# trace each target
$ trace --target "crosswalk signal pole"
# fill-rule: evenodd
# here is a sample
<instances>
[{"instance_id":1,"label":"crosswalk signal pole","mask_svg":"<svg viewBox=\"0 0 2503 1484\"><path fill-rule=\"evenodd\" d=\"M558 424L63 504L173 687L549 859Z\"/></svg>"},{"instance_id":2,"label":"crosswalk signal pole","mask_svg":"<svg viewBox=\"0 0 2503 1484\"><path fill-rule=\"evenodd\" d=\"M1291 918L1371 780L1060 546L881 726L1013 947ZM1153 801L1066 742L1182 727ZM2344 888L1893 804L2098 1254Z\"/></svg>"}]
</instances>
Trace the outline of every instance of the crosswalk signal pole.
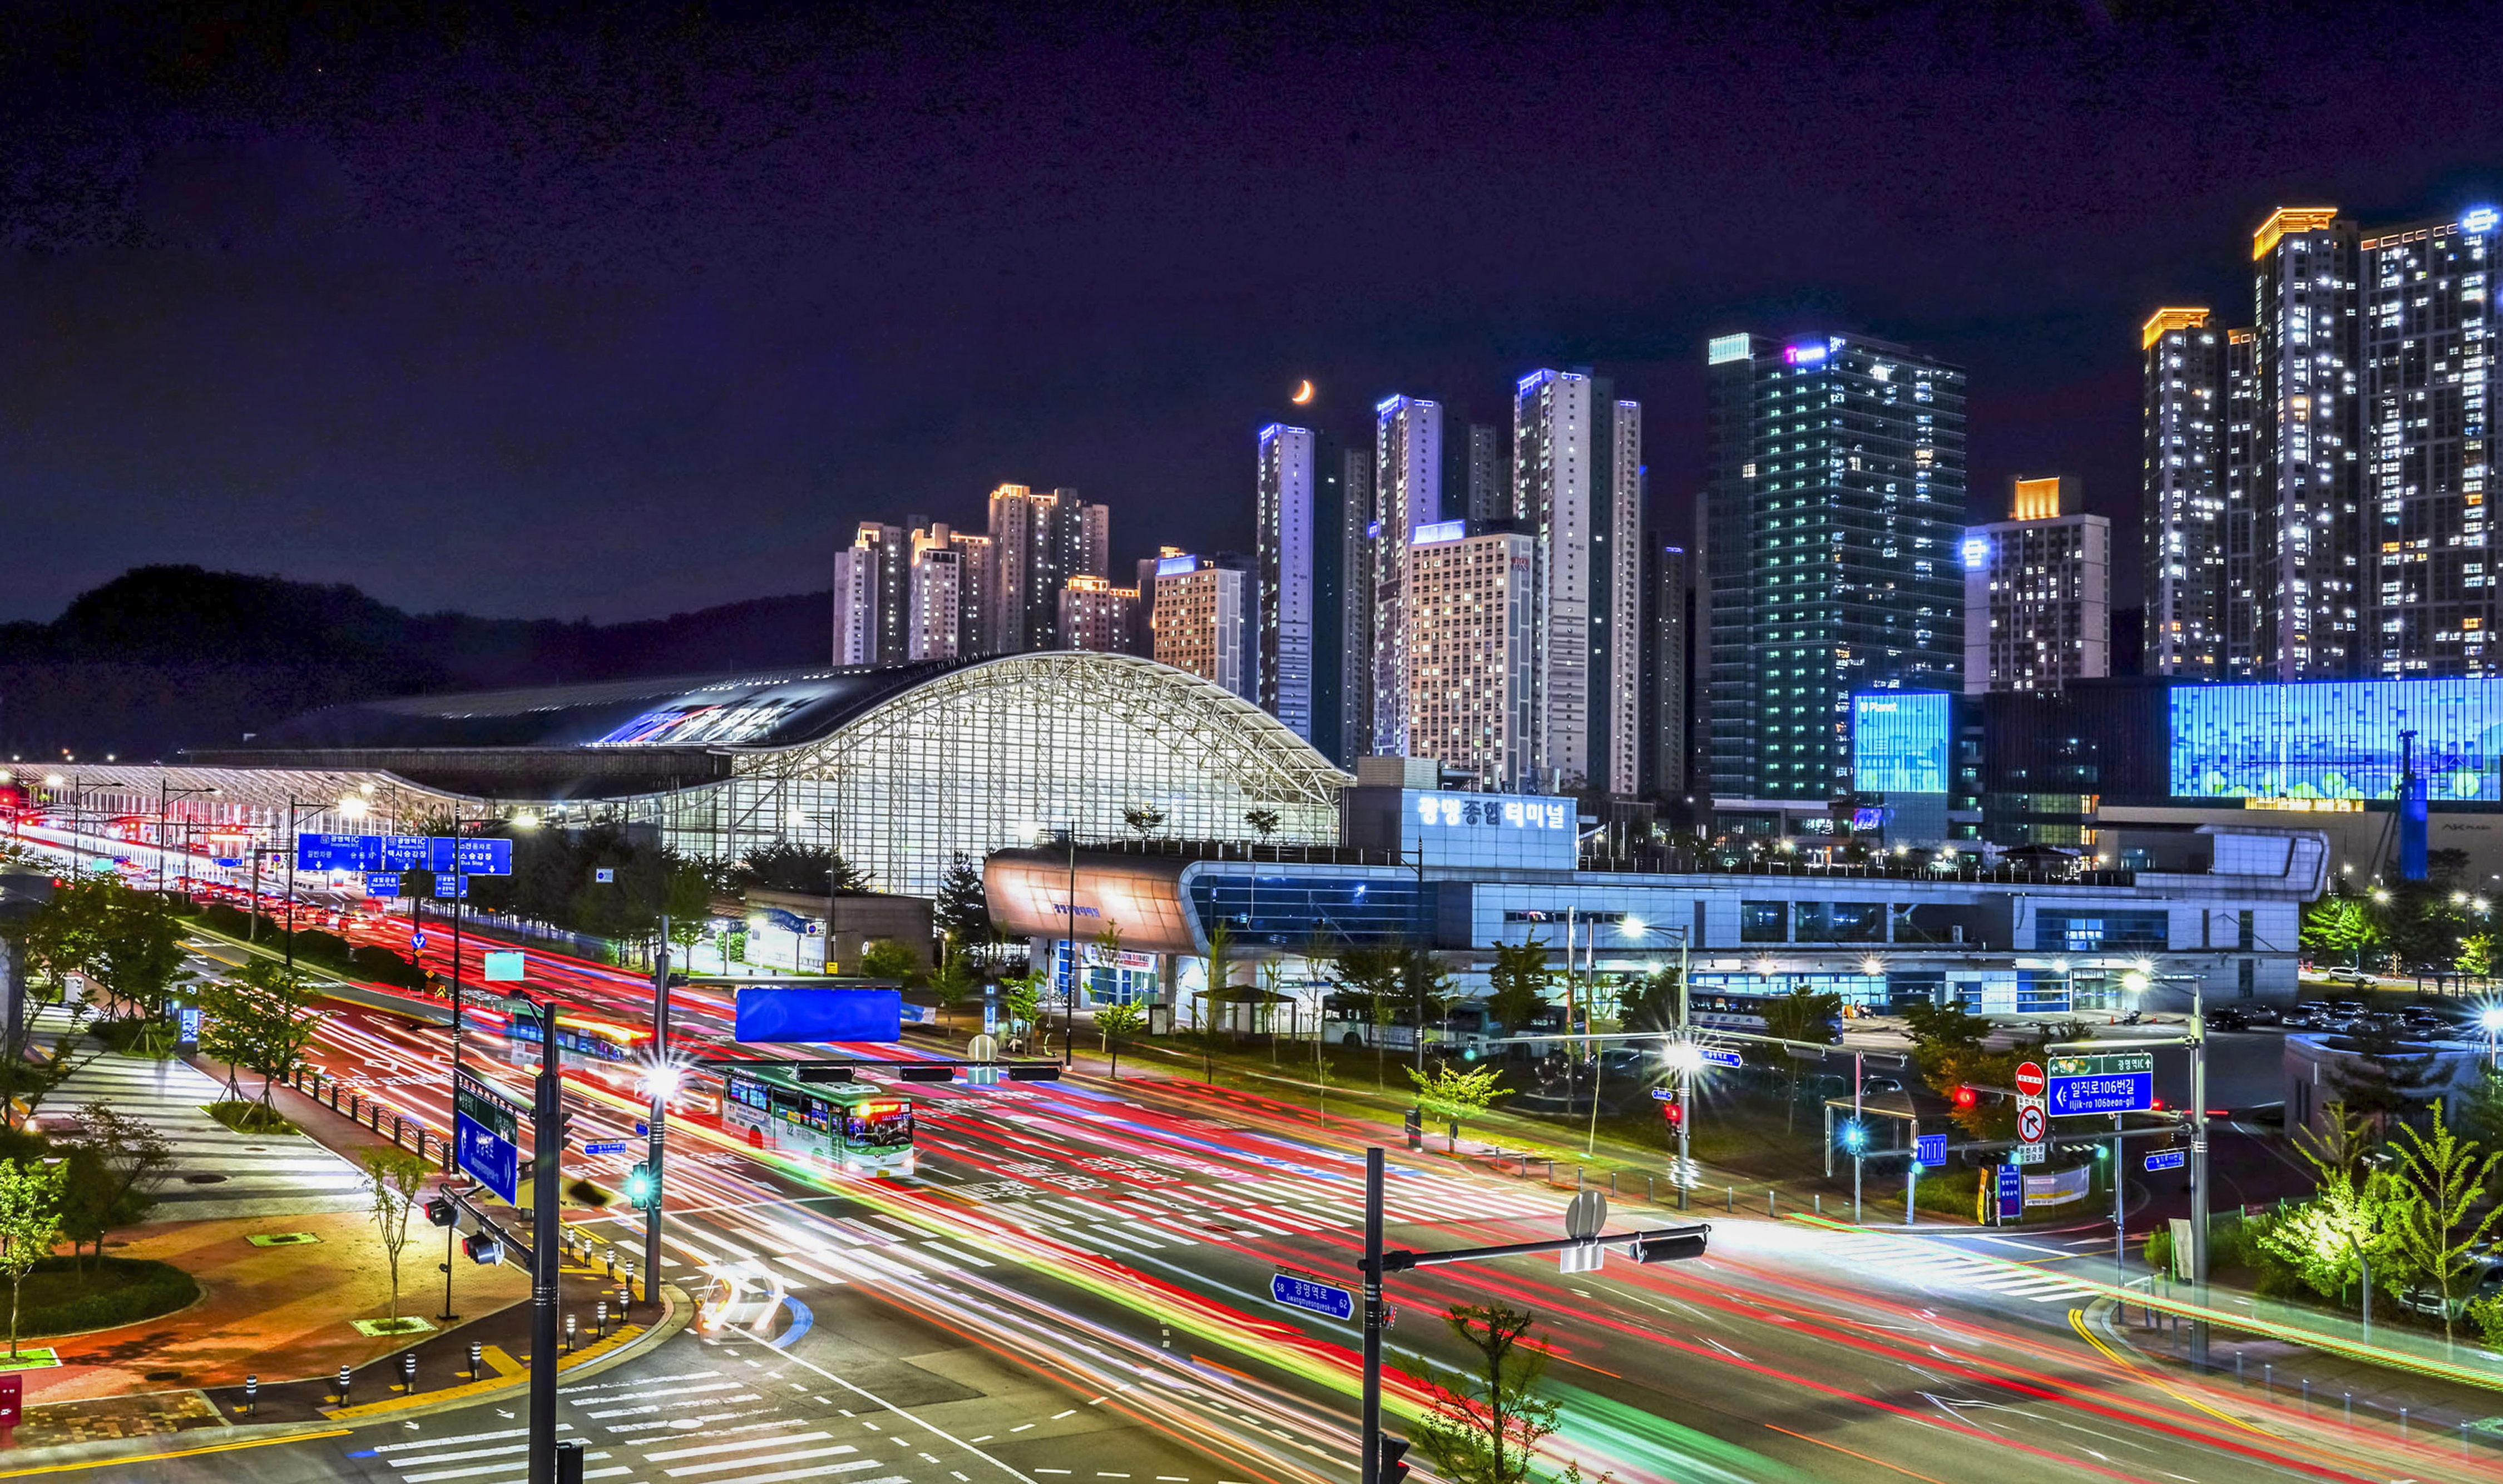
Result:
<instances>
[{"instance_id":1,"label":"crosswalk signal pole","mask_svg":"<svg viewBox=\"0 0 2503 1484\"><path fill-rule=\"evenodd\" d=\"M556 1450L559 1352L559 1305L561 1165L564 1143L564 1116L557 1005L552 999L537 1005L541 1035L541 1070L534 1088L531 1266L532 1314L529 1422L531 1484L553 1484L558 1465Z\"/></svg>"},{"instance_id":2,"label":"crosswalk signal pole","mask_svg":"<svg viewBox=\"0 0 2503 1484\"><path fill-rule=\"evenodd\" d=\"M1366 1157L1365 1217L1363 1275L1363 1361L1360 1439L1362 1454L1361 1484L1378 1484L1381 1437L1381 1380L1385 1155L1379 1146L1368 1148Z\"/></svg>"},{"instance_id":3,"label":"crosswalk signal pole","mask_svg":"<svg viewBox=\"0 0 2503 1484\"><path fill-rule=\"evenodd\" d=\"M661 1268L662 1208L665 1184L663 1166L668 1096L665 1068L669 1068L669 917L661 915L653 992L652 1086L648 1118L647 1164L651 1183L647 1205L644 1248L645 1296L657 1311L660 1300L658 1279Z\"/></svg>"}]
</instances>

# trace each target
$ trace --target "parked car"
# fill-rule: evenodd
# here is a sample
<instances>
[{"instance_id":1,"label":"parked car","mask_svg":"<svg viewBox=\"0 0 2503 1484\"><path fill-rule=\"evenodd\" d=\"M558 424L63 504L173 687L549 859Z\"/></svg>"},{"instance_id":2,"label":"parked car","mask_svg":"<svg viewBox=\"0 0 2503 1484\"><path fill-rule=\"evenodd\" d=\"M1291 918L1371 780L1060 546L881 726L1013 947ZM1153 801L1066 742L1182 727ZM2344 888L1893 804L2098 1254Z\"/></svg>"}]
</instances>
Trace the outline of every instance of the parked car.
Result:
<instances>
[{"instance_id":1,"label":"parked car","mask_svg":"<svg viewBox=\"0 0 2503 1484\"><path fill-rule=\"evenodd\" d=\"M2283 1017L2276 1007L2257 1002L2250 1002L2238 1007L2248 1024L2255 1027L2280 1026Z\"/></svg>"},{"instance_id":2,"label":"parked car","mask_svg":"<svg viewBox=\"0 0 2503 1484\"><path fill-rule=\"evenodd\" d=\"M2469 1303L2503 1295L2503 1261L2487 1260L2453 1277L2448 1306L2435 1286L2419 1281L2403 1290L2398 1300L2401 1306L2415 1312L2439 1319L2445 1317L2457 1318Z\"/></svg>"},{"instance_id":3,"label":"parked car","mask_svg":"<svg viewBox=\"0 0 2503 1484\"><path fill-rule=\"evenodd\" d=\"M2331 969L2321 976L2328 983L2335 984L2345 984L2359 988L2370 987L2374 982L2371 976L2359 970L2344 968Z\"/></svg>"},{"instance_id":4,"label":"parked car","mask_svg":"<svg viewBox=\"0 0 2503 1484\"><path fill-rule=\"evenodd\" d=\"M1863 1079L1861 1090L1864 1096L1885 1093L1901 1093L1904 1086L1896 1077L1871 1074Z\"/></svg>"},{"instance_id":5,"label":"parked car","mask_svg":"<svg viewBox=\"0 0 2503 1484\"><path fill-rule=\"evenodd\" d=\"M2241 1008L2233 1006L2222 1006L2204 1012L2206 1025L2211 1029L2239 1031L2246 1028L2249 1022L2246 1014Z\"/></svg>"}]
</instances>

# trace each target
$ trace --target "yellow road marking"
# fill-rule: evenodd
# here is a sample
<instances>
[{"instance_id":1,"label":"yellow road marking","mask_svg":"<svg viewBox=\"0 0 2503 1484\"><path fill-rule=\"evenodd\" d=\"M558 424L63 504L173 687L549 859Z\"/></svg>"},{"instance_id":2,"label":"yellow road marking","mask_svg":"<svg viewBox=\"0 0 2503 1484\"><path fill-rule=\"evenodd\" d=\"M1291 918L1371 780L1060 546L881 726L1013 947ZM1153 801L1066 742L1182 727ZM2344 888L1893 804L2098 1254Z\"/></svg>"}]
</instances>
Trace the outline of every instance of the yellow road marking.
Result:
<instances>
[{"instance_id":1,"label":"yellow road marking","mask_svg":"<svg viewBox=\"0 0 2503 1484\"><path fill-rule=\"evenodd\" d=\"M2259 1436L2275 1438L2277 1434L2214 1408L2167 1385L2141 1367L2121 1356L2089 1331L2084 1325L2081 1309L2073 1309L2068 1312L2074 1329L2093 1347L2123 1369L2178 1401L2228 1424Z\"/></svg>"},{"instance_id":2,"label":"yellow road marking","mask_svg":"<svg viewBox=\"0 0 2503 1484\"><path fill-rule=\"evenodd\" d=\"M283 1436L252 1438L160 1453L59 1464L36 1467L0 1471L0 1479L51 1474L218 1453L255 1447L347 1435L355 1430L343 1428Z\"/></svg>"},{"instance_id":3,"label":"yellow road marking","mask_svg":"<svg viewBox=\"0 0 2503 1484\"><path fill-rule=\"evenodd\" d=\"M1878 1466L1912 1478L1922 1480L1927 1484L1944 1484L1933 1476L1915 1471L1831 1442L1770 1424L1765 1424L1768 1429Z\"/></svg>"}]
</instances>

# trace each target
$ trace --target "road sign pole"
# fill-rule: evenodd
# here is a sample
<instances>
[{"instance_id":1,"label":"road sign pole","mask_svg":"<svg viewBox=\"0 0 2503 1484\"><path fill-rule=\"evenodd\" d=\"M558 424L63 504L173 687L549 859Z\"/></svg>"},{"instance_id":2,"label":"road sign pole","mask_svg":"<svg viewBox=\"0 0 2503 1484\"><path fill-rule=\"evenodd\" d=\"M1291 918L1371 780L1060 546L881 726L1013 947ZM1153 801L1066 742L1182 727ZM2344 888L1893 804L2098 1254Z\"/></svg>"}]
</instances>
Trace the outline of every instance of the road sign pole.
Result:
<instances>
[{"instance_id":1,"label":"road sign pole","mask_svg":"<svg viewBox=\"0 0 2503 1484\"><path fill-rule=\"evenodd\" d=\"M648 1122L647 1163L651 1181L651 1194L646 1210L644 1279L646 1298L657 1310L660 1302L659 1278L662 1266L663 1194L666 1189L663 1167L667 1104L658 1076L652 1087ZM656 1073L669 1064L669 919L665 913L660 919L660 937L655 968L652 1064Z\"/></svg>"},{"instance_id":2,"label":"road sign pole","mask_svg":"<svg viewBox=\"0 0 2503 1484\"><path fill-rule=\"evenodd\" d=\"M541 1037L541 1068L535 1088L533 1129L532 1314L530 1406L531 1484L551 1484L556 1462L556 1415L558 1389L561 1164L565 1139L557 1003L551 998L538 1007Z\"/></svg>"},{"instance_id":3,"label":"road sign pole","mask_svg":"<svg viewBox=\"0 0 2503 1484\"><path fill-rule=\"evenodd\" d=\"M2207 1369L2209 1358L2209 1328L2205 1315L2209 1303L2208 1281L2209 1223L2209 1143L2207 1130L2205 1043L2202 982L2194 981L2190 1030L2192 1121L2191 1176L2191 1277L2199 1312L2191 1328L2189 1360L2194 1371Z\"/></svg>"},{"instance_id":4,"label":"road sign pole","mask_svg":"<svg viewBox=\"0 0 2503 1484\"><path fill-rule=\"evenodd\" d=\"M2125 1225L2126 1149L2122 1135L2123 1116L2116 1113L2111 1115L2113 1129L2111 1146L2114 1191L2115 1288L2126 1283Z\"/></svg>"},{"instance_id":5,"label":"road sign pole","mask_svg":"<svg viewBox=\"0 0 2503 1484\"><path fill-rule=\"evenodd\" d=\"M1385 1167L1383 1149L1371 1146L1366 1155L1365 1224L1363 1272L1363 1363L1360 1426L1361 1484L1377 1484L1381 1433L1381 1395L1384 1192Z\"/></svg>"}]
</instances>

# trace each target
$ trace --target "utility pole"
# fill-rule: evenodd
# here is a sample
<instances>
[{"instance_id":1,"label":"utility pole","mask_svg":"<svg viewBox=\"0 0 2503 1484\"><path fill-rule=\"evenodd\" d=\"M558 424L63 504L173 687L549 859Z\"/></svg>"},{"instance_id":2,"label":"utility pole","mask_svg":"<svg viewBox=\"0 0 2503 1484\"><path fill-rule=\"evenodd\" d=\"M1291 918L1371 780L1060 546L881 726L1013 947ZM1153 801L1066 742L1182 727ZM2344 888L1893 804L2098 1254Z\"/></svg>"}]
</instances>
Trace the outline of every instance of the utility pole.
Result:
<instances>
[{"instance_id":1,"label":"utility pole","mask_svg":"<svg viewBox=\"0 0 2503 1484\"><path fill-rule=\"evenodd\" d=\"M565 1138L557 1002L552 997L536 1006L541 1030L541 1069L534 1087L531 1268L532 1312L529 1417L531 1484L554 1484L560 1339L559 1305L561 1166Z\"/></svg>"},{"instance_id":2,"label":"utility pole","mask_svg":"<svg viewBox=\"0 0 2503 1484\"><path fill-rule=\"evenodd\" d=\"M1381 1435L1381 1382L1385 1155L1380 1147L1368 1147L1366 1158L1366 1205L1363 1268L1363 1337L1360 1445L1362 1457L1361 1484L1377 1484Z\"/></svg>"},{"instance_id":3,"label":"utility pole","mask_svg":"<svg viewBox=\"0 0 2503 1484\"><path fill-rule=\"evenodd\" d=\"M665 912L660 917L660 940L654 975L653 1043L648 1118L647 1166L651 1183L646 1214L644 1279L646 1299L657 1309L659 1302L659 1278L662 1268L662 1207L665 1185L663 1166L666 1122L669 1092L669 917ZM831 917L828 942L831 947Z\"/></svg>"},{"instance_id":4,"label":"utility pole","mask_svg":"<svg viewBox=\"0 0 2503 1484\"><path fill-rule=\"evenodd\" d=\"M287 866L287 936L284 948L286 967L291 972L293 966L296 894L295 881L296 864L299 848L296 833L297 801L291 795L287 800L288 815L285 844Z\"/></svg>"},{"instance_id":5,"label":"utility pole","mask_svg":"<svg viewBox=\"0 0 2503 1484\"><path fill-rule=\"evenodd\" d=\"M2199 1314L2194 1320L2190 1339L2189 1361L2194 1371L2205 1370L2209 1362L2210 1328L2205 1314L2208 1306L2210 1182L2204 1019L2204 976L2192 980L2193 1004L2188 1031L2191 1061L2192 1136L2191 1248L2192 1278Z\"/></svg>"}]
</instances>

